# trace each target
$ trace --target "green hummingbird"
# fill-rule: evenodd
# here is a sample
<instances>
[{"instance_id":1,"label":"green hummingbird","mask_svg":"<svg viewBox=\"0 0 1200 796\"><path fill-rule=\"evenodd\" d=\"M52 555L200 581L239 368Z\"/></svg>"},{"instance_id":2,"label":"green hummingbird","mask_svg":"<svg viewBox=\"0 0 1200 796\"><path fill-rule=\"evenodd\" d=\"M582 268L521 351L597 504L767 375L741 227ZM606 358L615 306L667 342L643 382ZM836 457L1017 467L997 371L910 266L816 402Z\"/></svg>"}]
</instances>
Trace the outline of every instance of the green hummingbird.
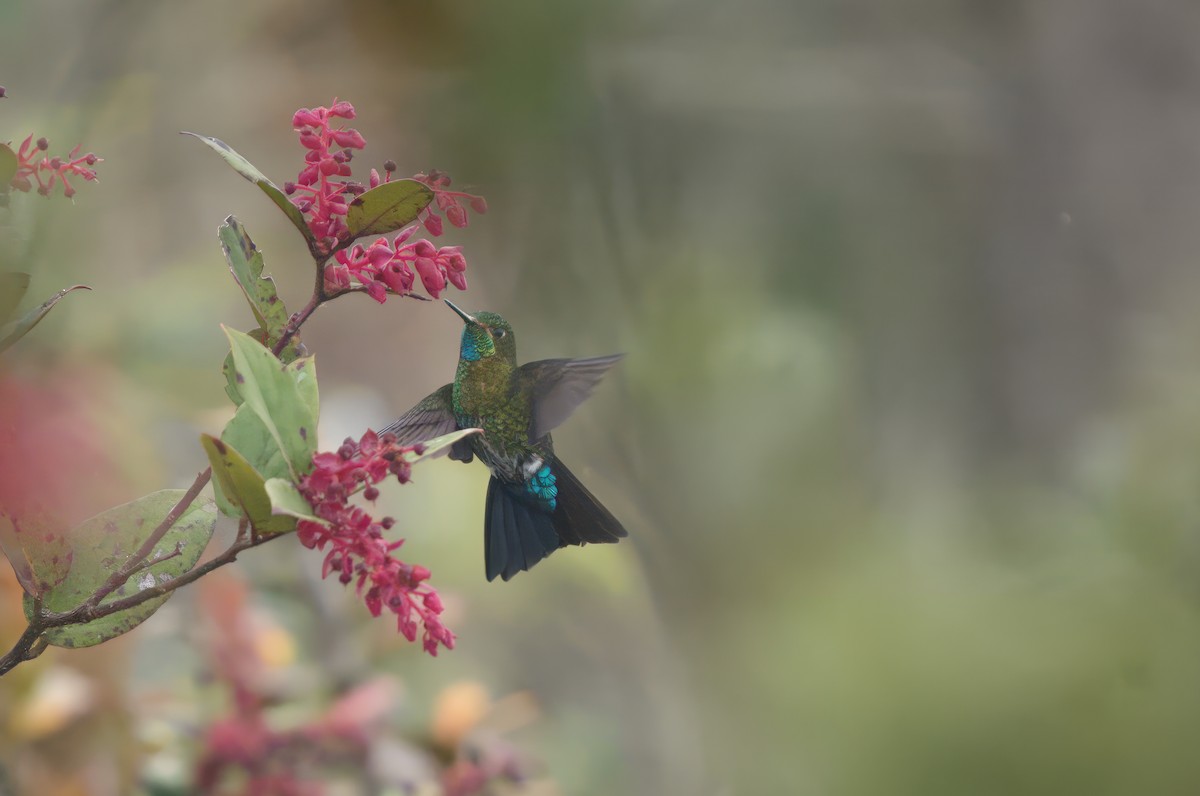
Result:
<instances>
[{"instance_id":1,"label":"green hummingbird","mask_svg":"<svg viewBox=\"0 0 1200 796\"><path fill-rule=\"evenodd\" d=\"M467 463L477 456L491 471L484 518L486 580L501 576L505 581L530 568L562 546L592 543L614 543L628 534L619 521L588 491L555 454L550 431L565 421L593 390L603 376L623 355L578 359L549 359L517 365L515 336L510 323L491 311L468 314L448 300L444 302L464 320L456 379L432 393L382 431L396 435L399 444L412 444L463 428L480 428L484 431L451 445L450 458Z\"/></svg>"}]
</instances>

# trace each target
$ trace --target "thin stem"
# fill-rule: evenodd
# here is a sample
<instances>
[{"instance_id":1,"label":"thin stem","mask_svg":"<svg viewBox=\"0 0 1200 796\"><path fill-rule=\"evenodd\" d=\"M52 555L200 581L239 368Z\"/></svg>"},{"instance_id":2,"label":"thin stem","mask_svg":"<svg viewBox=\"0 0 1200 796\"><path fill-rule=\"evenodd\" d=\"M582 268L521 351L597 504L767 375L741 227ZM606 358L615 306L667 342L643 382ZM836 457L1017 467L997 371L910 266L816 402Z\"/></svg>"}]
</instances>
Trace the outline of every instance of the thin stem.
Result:
<instances>
[{"instance_id":1,"label":"thin stem","mask_svg":"<svg viewBox=\"0 0 1200 796\"><path fill-rule=\"evenodd\" d=\"M292 316L279 339L272 348L272 352L275 356L279 356L293 337L298 333L299 329L325 299L323 295L323 281L322 270L319 266L313 294L307 304L299 311Z\"/></svg>"}]
</instances>

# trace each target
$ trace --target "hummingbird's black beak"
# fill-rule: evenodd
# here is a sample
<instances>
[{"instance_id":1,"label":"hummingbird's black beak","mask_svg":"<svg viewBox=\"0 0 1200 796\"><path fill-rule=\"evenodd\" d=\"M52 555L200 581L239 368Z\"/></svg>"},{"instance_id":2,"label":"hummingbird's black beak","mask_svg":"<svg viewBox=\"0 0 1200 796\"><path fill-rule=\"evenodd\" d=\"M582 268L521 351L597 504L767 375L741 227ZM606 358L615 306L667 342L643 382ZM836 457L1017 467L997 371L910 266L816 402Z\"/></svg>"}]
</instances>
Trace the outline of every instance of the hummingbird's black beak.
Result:
<instances>
[{"instance_id":1,"label":"hummingbird's black beak","mask_svg":"<svg viewBox=\"0 0 1200 796\"><path fill-rule=\"evenodd\" d=\"M449 300L445 300L445 303L467 323L471 324L478 325L478 321L472 316L464 311Z\"/></svg>"}]
</instances>

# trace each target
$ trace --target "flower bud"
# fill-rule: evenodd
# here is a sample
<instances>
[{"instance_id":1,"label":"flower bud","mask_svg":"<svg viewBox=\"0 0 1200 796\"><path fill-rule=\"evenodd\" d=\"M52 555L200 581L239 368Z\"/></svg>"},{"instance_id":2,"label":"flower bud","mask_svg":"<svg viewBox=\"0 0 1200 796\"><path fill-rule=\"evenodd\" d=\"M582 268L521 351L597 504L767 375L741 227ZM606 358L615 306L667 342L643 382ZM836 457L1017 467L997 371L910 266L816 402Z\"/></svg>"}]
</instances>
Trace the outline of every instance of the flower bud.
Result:
<instances>
[{"instance_id":1,"label":"flower bud","mask_svg":"<svg viewBox=\"0 0 1200 796\"><path fill-rule=\"evenodd\" d=\"M332 137L337 144L342 147L352 149L361 149L365 147L366 142L363 136L356 130L348 128L346 129L332 131Z\"/></svg>"},{"instance_id":2,"label":"flower bud","mask_svg":"<svg viewBox=\"0 0 1200 796\"><path fill-rule=\"evenodd\" d=\"M393 261L388 267L380 272L379 277L392 292L400 294L408 293L412 288L414 277L411 271L403 261Z\"/></svg>"},{"instance_id":3,"label":"flower bud","mask_svg":"<svg viewBox=\"0 0 1200 796\"><path fill-rule=\"evenodd\" d=\"M443 223L441 217L431 213L426 213L424 220L424 226L429 233L435 237L443 235Z\"/></svg>"},{"instance_id":4,"label":"flower bud","mask_svg":"<svg viewBox=\"0 0 1200 796\"><path fill-rule=\"evenodd\" d=\"M300 129L306 127L314 127L321 125L321 120L316 113L309 109L305 108L301 108L295 112L292 122L294 129Z\"/></svg>"},{"instance_id":5,"label":"flower bud","mask_svg":"<svg viewBox=\"0 0 1200 796\"><path fill-rule=\"evenodd\" d=\"M356 115L355 109L350 102L342 101L334 104L329 110L329 115L347 119L354 119Z\"/></svg>"}]
</instances>

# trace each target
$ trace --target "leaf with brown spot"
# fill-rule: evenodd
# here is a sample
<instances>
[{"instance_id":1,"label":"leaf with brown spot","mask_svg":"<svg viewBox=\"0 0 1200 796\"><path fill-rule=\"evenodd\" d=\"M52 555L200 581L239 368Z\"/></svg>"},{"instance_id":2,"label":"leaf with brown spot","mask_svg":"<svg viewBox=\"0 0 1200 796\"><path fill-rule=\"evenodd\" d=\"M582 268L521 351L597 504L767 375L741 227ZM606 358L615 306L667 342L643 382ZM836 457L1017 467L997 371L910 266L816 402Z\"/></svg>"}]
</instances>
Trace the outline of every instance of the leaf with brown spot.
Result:
<instances>
[{"instance_id":1,"label":"leaf with brown spot","mask_svg":"<svg viewBox=\"0 0 1200 796\"><path fill-rule=\"evenodd\" d=\"M210 461L217 486L217 501L223 513L233 516L245 516L260 533L284 533L295 529L295 522L291 518L272 515L271 502L264 487L264 478L233 446L207 434L201 436L201 443Z\"/></svg>"},{"instance_id":2,"label":"leaf with brown spot","mask_svg":"<svg viewBox=\"0 0 1200 796\"><path fill-rule=\"evenodd\" d=\"M183 496L185 490L163 490L109 510L86 521L69 532L74 560L66 577L57 585L43 592L43 608L52 612L66 612L82 604L104 584L114 570L124 565ZM163 559L134 574L125 584L106 597L102 605L130 596L139 590L181 576L193 567L205 549L215 526L217 511L212 501L202 498L196 500L169 529L150 557ZM168 594L88 623L50 629L42 636L53 646L82 647L95 645L128 631L153 614L169 598ZM27 594L24 601L25 615L32 619L33 599ZM177 547L181 553L172 556Z\"/></svg>"},{"instance_id":3,"label":"leaf with brown spot","mask_svg":"<svg viewBox=\"0 0 1200 796\"><path fill-rule=\"evenodd\" d=\"M384 183L359 195L350 203L346 219L350 240L365 236L382 235L402 228L414 222L418 216L432 201L434 194L428 186L413 179L402 179Z\"/></svg>"}]
</instances>

